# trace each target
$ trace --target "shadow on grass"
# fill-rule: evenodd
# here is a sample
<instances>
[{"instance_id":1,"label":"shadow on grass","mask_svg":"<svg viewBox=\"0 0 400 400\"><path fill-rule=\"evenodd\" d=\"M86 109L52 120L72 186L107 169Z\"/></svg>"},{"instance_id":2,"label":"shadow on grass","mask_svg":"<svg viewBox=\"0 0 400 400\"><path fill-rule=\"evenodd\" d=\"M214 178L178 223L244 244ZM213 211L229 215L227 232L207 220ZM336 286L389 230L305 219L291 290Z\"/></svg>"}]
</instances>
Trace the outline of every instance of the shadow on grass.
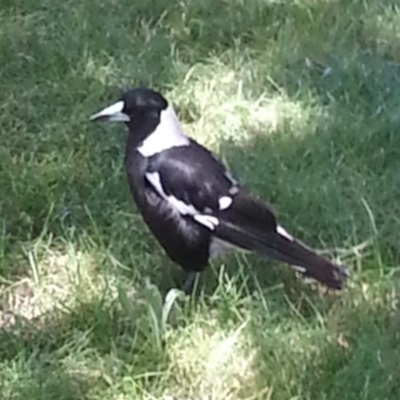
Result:
<instances>
[{"instance_id":1,"label":"shadow on grass","mask_svg":"<svg viewBox=\"0 0 400 400\"><path fill-rule=\"evenodd\" d=\"M168 363L168 357L164 350L161 336L146 314L146 306L142 297L134 300L123 309L119 300L104 305L100 300L77 305L69 314L58 310L43 315L36 320L26 320L19 318L10 326L0 328L0 353L2 357L2 375L8 386L3 388L0 384L0 391L5 399L7 393L12 393L11 398L20 399L24 398L39 399L46 398L79 400L106 395L104 391L116 384L125 376L129 375L134 383L149 387L159 371L164 371ZM10 377L13 373L19 378L13 381Z\"/></svg>"},{"instance_id":2,"label":"shadow on grass","mask_svg":"<svg viewBox=\"0 0 400 400\"><path fill-rule=\"evenodd\" d=\"M386 234L392 225L384 221L385 213L376 205L380 199L375 199L395 180L394 174L398 167L398 139L392 133L398 94L399 68L393 62L394 53L376 52L377 39L368 28L353 18L338 18L343 13L341 1L311 3L253 1L245 5L240 0L227 3L189 1L171 6L165 1L114 4L105 27L112 23L119 29L109 31L105 38L103 20L96 15L103 15L105 4L84 4L78 9L87 18L88 29L73 24L80 41L61 35L67 24L76 18L75 11L56 5L48 10L50 18L62 7L65 15L55 37L50 34L46 37L63 41L57 47L73 50L73 58L49 46L48 51L57 53L52 57L42 57L31 72L36 76L50 61L73 71L78 66L89 31L97 45L92 48L92 69L77 76L74 72L63 80L68 85L68 96L58 98L61 90L67 90L67 86L51 88L39 81L46 98L30 99L24 110L28 125L20 128L20 134L30 142L29 148L42 162L24 171L25 158L8 163L9 175L15 177L2 183L3 192L10 194L1 202L4 216L4 253L19 253L20 242L36 238L42 231L51 206L55 206L48 223L53 234L63 235L63 216L69 215L64 224L78 230L86 230L90 224L85 205L92 213L101 235L110 236L116 211L131 209L124 176L120 166L122 141L120 135L92 135L92 131L81 142L78 132L82 131L83 118L102 94L109 100L126 84L142 83L166 89L183 80L180 78L193 65L213 57L224 59L243 53L249 59L248 67L254 76L248 85L249 98L256 99L259 92L266 92L273 96L276 90L288 93L296 101L307 101L305 93L311 93L322 106L327 105L334 114L306 139L284 136L280 130L271 139L259 136L255 142L241 146L226 144L223 150L240 179L246 179L249 187L276 205L284 204L278 214L290 219L294 225L307 226L308 214L301 210L311 208L317 213L326 201L336 204L312 221L314 232L323 232L332 222L340 233L332 245L341 243L351 235L366 234L365 221L361 197L370 202L378 223L381 223ZM51 114L60 115L60 106L67 116L79 103L80 115L63 127L63 135L53 135ZM43 117L51 119L43 126L43 118L33 118L38 113L33 106L55 98ZM15 44L19 50L40 50L32 44L42 38L37 35ZM347 2L346 13L372 13L357 2ZM104 80L96 75L96 62L104 61L106 53L113 62L105 68L103 65ZM46 168L46 157L57 148L61 155ZM332 183L332 174L340 180L338 190L332 185L320 187L325 178ZM31 135L40 132L43 140L31 141ZM136 54L135 65L124 49ZM376 6L379 13L392 2ZM12 274L6 266L0 267L5 275ZM394 251L395 243L391 239L385 241ZM107 199L105 207L99 207L99 199ZM332 236L317 239L332 243ZM144 29L134 30L140 20ZM101 146L101 151L93 153L90 149ZM302 232L307 236L317 237L316 233ZM177 67L174 57L185 67ZM15 264L13 258L2 264ZM82 155L82 144L89 150ZM97 94L87 98L88 91ZM331 39L320 41L321 35ZM260 65L268 65L268 73ZM145 49L141 39L147 40ZM62 163L63 157L71 162ZM271 86L271 76L276 85ZM287 129L295 133L293 126Z\"/></svg>"},{"instance_id":3,"label":"shadow on grass","mask_svg":"<svg viewBox=\"0 0 400 400\"><path fill-rule=\"evenodd\" d=\"M295 299L293 305L296 312L291 315L291 325L298 328L286 330L277 325L272 329L266 324L270 321L265 309L261 312L261 305L254 305L260 309L253 314L252 335L258 350L255 363L258 370L258 382L260 389L268 382L276 394L276 398L290 398L298 396L309 399L317 398L326 399L355 399L398 398L400 392L397 383L399 373L396 365L400 350L397 331L395 327L399 320L399 312L392 302L390 284L386 289L369 287L365 288L364 297L355 291L346 294L343 299L337 299L336 303L322 313L324 299L311 303L306 302L308 295Z\"/></svg>"},{"instance_id":4,"label":"shadow on grass","mask_svg":"<svg viewBox=\"0 0 400 400\"><path fill-rule=\"evenodd\" d=\"M8 329L3 326L0 330L1 343L0 347L1 361L1 373L0 396L4 399L13 399L20 400L29 398L33 400L45 399L76 400L82 400L87 399L87 395L96 381L96 378L80 367L78 361L74 366L71 362L67 369L68 360L62 359L62 355L67 356L66 348L69 344L62 329L66 325L62 323L57 329L59 339L55 339L56 332L50 332L50 328L36 327L28 321L19 320L16 325Z\"/></svg>"},{"instance_id":5,"label":"shadow on grass","mask_svg":"<svg viewBox=\"0 0 400 400\"><path fill-rule=\"evenodd\" d=\"M29 398L33 400L45 399L74 400L82 400L87 399L87 393L90 389L91 382L85 377L81 377L77 373L74 377L66 373L61 366L56 366L53 359L46 366L46 361L35 358L27 362L28 369L20 374L16 380L12 383L7 383L4 387L0 386L0 393L4 399L10 399L21 400ZM22 357L17 361L26 362Z\"/></svg>"},{"instance_id":6,"label":"shadow on grass","mask_svg":"<svg viewBox=\"0 0 400 400\"><path fill-rule=\"evenodd\" d=\"M222 294L211 300L212 318L218 317L221 329L234 325L241 319L251 318L247 330L255 356L252 363L253 393L262 393L267 386L271 388L272 398L290 398L300 395L304 398L338 399L375 399L379 397L397 399L400 393L397 381L399 374L397 365L400 354L398 326L400 318L397 295L390 281L384 281L375 285L355 286L340 296L317 295L316 291L303 290L293 293L294 286L269 291L261 287L239 308L231 304L232 298ZM163 336L154 325L154 316L146 315L149 305L145 297L139 296L127 304L116 301L106 304L98 300L78 305L68 314L57 312L49 313L42 322L18 320L12 327L0 329L0 346L3 380L17 371L18 379L8 380L5 388L0 386L4 399L9 392L17 399L30 398L85 399L103 393L128 375L136 387L155 395L162 389L156 382L164 375L173 373L174 363L169 359L168 342L163 342ZM182 329L189 320L187 315L198 312L196 307L185 311L183 320L174 321ZM247 285L243 292L250 290Z\"/></svg>"},{"instance_id":7,"label":"shadow on grass","mask_svg":"<svg viewBox=\"0 0 400 400\"><path fill-rule=\"evenodd\" d=\"M124 11L123 24L111 13L107 21L123 27L96 43L93 49L94 64L109 59L120 66L106 78L98 77L96 67L83 78L75 76L84 48L68 60L60 51L49 60L66 66L53 80L65 79L57 86L39 80L43 92L19 103L26 106L20 129L32 152L41 160L25 171L26 158L10 155L8 173L13 179L3 178L2 191L9 194L2 204L5 225L0 267L3 275L10 279L27 273L26 269L16 268L21 243L38 237L42 233L62 236L74 230L75 237L85 234L112 254L127 267L119 273L130 279L147 276L164 293L184 280L179 269L168 262L135 213L122 169L121 135L90 134L80 139L83 117L101 98L112 98L126 82L151 84L166 89L183 80L177 76L193 64L215 57L223 59L233 49L249 58L252 77L249 83L248 98L257 100L259 92L285 93L302 107L311 99L328 112L308 129L284 124L271 134L257 131L250 142L224 142L221 151L235 174L248 188L273 204L283 225L314 247L350 247L373 236L375 247L357 268L372 281L382 276L382 270L398 261L398 240L400 141L395 129L397 123L400 73L394 53L374 51L372 43L379 42L354 18L340 18L342 2L320 2L306 7L285 3L255 1L245 5L239 0L226 4L209 0L182 2L169 8L167 1L153 2L155 7L150 9L148 2L119 2L114 11ZM311 341L309 354L292 338L266 329L276 320L265 318L266 311L254 301L252 335L257 346L259 390L265 387L265 380L271 381L279 399L294 396L353 399L398 398L396 361L399 357L398 338L394 325L399 316L387 299L391 290L387 287L369 298L349 290L342 301L331 295L324 297L296 280L288 267L280 264L278 268L256 256L228 258L217 262L201 276L199 292L212 296L219 284L219 265L224 263L227 276L244 278L247 294L260 292L269 299L279 324L296 317L289 311L288 299L293 302L305 332L300 341ZM90 371L75 374L63 364L79 345L83 351L93 351L92 363L104 362L105 375L113 377L112 367L124 364L135 367L135 374L167 369L168 361L160 349L142 351L148 341L124 310L100 304L87 304L75 308L68 317L52 318L49 325L35 327L24 323L17 329L0 331L0 355L9 364L25 361L28 379L10 388L18 398L37 398L84 399L92 383L106 388L104 377L90 377ZM84 11L92 13L88 21L92 33L98 39L104 37L103 21L88 2ZM77 103L80 109L76 120L66 124L62 135L54 135L52 112L61 122ZM19 50L27 50L38 37L32 37L15 44ZM36 118L35 104L43 102L49 105L45 115ZM66 35L56 48L74 49L74 42ZM46 169L46 156L56 149L60 157ZM144 22L141 32L130 37L129 33L139 20ZM37 75L47 58L43 57L30 70ZM361 7L354 0L347 10L357 16ZM127 48L138 55L136 65L125 54ZM283 289L277 294L270 294L269 290L283 282ZM82 43L89 37L88 31L77 31ZM320 330L318 321L321 314L328 327ZM18 119L13 116L5 130L12 129ZM69 86L71 90L65 98L56 97ZM180 70L173 61L175 55L185 67ZM18 153L25 142L18 142L12 151ZM190 111L181 106L181 115L191 115ZM65 25L75 17L72 11L67 16ZM270 68L268 75L260 66L266 63ZM54 168L65 157L69 162ZM44 139L31 140L40 132ZM115 360L104 361L111 352ZM332 336L319 337L329 330ZM92 87L96 95L86 95ZM347 259L354 266L354 256ZM7 139L6 146L16 144Z\"/></svg>"}]
</instances>

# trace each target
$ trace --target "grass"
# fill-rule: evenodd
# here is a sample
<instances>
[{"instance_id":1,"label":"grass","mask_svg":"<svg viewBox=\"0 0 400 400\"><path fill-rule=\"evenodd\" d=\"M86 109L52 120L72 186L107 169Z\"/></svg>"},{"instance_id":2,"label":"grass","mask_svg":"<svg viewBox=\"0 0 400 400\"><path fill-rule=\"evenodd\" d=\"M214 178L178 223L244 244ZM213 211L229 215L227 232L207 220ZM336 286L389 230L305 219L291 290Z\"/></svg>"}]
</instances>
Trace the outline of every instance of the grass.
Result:
<instances>
[{"instance_id":1,"label":"grass","mask_svg":"<svg viewBox=\"0 0 400 400\"><path fill-rule=\"evenodd\" d=\"M142 0L64 1L0 0L0 188L0 399L120 400L135 399L185 400L249 399L399 399L400 353L398 295L400 197L400 8L395 0L269 0L193 1ZM164 294L184 281L180 270L168 260L144 227L131 201L122 164L124 137L120 127L90 125L88 116L116 98L124 87L144 84L162 90L174 104L187 132L221 156L244 185L273 204L283 224L308 243L349 266L353 277L340 295L299 280L287 267L248 255L234 255L215 262L199 279L196 296L189 300L176 299L167 315Z\"/></svg>"}]
</instances>

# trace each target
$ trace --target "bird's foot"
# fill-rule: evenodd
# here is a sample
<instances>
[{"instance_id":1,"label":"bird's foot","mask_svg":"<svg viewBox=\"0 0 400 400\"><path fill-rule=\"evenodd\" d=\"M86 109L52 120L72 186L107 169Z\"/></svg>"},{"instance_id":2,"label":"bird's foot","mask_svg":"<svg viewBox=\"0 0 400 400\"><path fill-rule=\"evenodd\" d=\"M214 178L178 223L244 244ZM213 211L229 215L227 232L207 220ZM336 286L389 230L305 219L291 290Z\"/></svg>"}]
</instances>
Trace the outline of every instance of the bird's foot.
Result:
<instances>
[{"instance_id":1,"label":"bird's foot","mask_svg":"<svg viewBox=\"0 0 400 400\"><path fill-rule=\"evenodd\" d=\"M194 286L198 273L196 272L189 272L187 276L186 280L183 286L183 292L188 296L192 294Z\"/></svg>"}]
</instances>

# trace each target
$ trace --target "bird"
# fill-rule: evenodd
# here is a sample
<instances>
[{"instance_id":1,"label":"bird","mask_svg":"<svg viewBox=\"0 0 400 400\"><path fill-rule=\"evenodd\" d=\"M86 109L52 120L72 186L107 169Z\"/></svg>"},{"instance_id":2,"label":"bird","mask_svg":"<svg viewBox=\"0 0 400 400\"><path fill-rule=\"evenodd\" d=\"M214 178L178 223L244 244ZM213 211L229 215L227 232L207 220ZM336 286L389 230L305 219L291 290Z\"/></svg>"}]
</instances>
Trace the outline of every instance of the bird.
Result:
<instances>
[{"instance_id":1,"label":"bird","mask_svg":"<svg viewBox=\"0 0 400 400\"><path fill-rule=\"evenodd\" d=\"M187 296L192 293L197 276L205 269L211 260L233 251L255 252L269 259L274 259L289 265L303 276L314 279L330 289L341 290L344 282L350 275L346 267L333 263L292 235L278 223L275 213L270 205L244 188L215 154L185 133L172 105L159 91L145 86L127 89L116 101L90 117L90 121L111 121L124 123L127 129L124 159L124 165L130 190L142 219L170 259L187 272L182 289Z\"/></svg>"}]
</instances>

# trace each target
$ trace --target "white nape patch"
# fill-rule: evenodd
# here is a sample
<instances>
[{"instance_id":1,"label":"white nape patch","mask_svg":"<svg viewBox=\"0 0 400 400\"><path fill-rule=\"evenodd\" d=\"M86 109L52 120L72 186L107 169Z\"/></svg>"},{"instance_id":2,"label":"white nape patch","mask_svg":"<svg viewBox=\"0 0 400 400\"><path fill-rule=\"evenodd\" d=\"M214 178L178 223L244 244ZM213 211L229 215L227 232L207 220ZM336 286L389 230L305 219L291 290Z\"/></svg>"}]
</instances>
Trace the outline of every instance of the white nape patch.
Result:
<instances>
[{"instance_id":1,"label":"white nape patch","mask_svg":"<svg viewBox=\"0 0 400 400\"><path fill-rule=\"evenodd\" d=\"M124 107L124 103L123 101L119 101L95 114L93 114L90 118L91 121L104 118L110 121L121 122L128 122L130 121L130 117L126 114L125 115L122 111Z\"/></svg>"},{"instance_id":2,"label":"white nape patch","mask_svg":"<svg viewBox=\"0 0 400 400\"><path fill-rule=\"evenodd\" d=\"M229 208L232 203L232 198L227 196L224 196L219 199L219 208L220 210L224 210L228 208Z\"/></svg>"},{"instance_id":3,"label":"white nape patch","mask_svg":"<svg viewBox=\"0 0 400 400\"><path fill-rule=\"evenodd\" d=\"M219 223L219 222L217 218L212 216L206 215L198 214L193 216L194 220L195 220L204 226L210 229L210 230L214 230L217 225L218 227Z\"/></svg>"},{"instance_id":4,"label":"white nape patch","mask_svg":"<svg viewBox=\"0 0 400 400\"><path fill-rule=\"evenodd\" d=\"M209 249L209 254L211 258L215 258L223 255L236 250L241 250L240 248L234 245L215 237L212 237Z\"/></svg>"},{"instance_id":5,"label":"white nape patch","mask_svg":"<svg viewBox=\"0 0 400 400\"><path fill-rule=\"evenodd\" d=\"M190 142L188 137L182 132L180 124L172 106L168 106L165 110L161 111L159 124L153 133L146 138L138 149L139 152L145 157L150 157L156 154L173 147L188 146Z\"/></svg>"},{"instance_id":6,"label":"white nape patch","mask_svg":"<svg viewBox=\"0 0 400 400\"><path fill-rule=\"evenodd\" d=\"M279 234L284 237L291 241L295 240L294 239L284 228L278 225L277 228L277 230L278 234Z\"/></svg>"},{"instance_id":7,"label":"white nape patch","mask_svg":"<svg viewBox=\"0 0 400 400\"><path fill-rule=\"evenodd\" d=\"M171 206L175 209L182 215L194 215L199 212L191 205L187 204L182 201L171 195L167 196L162 186L162 185L159 173L155 172L150 173L146 173L145 176L146 178L154 188L160 196L169 202Z\"/></svg>"},{"instance_id":8,"label":"white nape patch","mask_svg":"<svg viewBox=\"0 0 400 400\"><path fill-rule=\"evenodd\" d=\"M294 265L290 265L293 269L300 273L304 273L306 272L306 268L300 266Z\"/></svg>"}]
</instances>

